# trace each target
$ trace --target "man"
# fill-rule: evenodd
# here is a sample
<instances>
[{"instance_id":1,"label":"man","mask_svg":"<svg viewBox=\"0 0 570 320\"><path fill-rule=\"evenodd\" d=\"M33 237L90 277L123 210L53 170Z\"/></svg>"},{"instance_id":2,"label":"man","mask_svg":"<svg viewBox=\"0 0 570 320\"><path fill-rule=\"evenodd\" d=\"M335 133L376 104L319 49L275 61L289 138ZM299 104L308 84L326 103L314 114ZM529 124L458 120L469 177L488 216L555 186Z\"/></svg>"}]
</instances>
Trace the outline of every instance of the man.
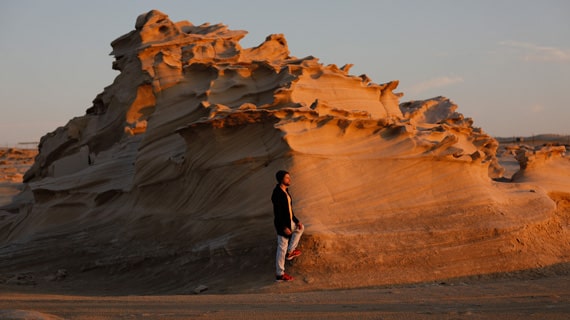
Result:
<instances>
[{"instance_id":1,"label":"man","mask_svg":"<svg viewBox=\"0 0 570 320\"><path fill-rule=\"evenodd\" d=\"M302 252L296 249L304 229L303 225L293 213L292 204L292 199L289 193L288 188L291 182L290 174L286 171L281 170L276 173L277 184L273 191L272 198L274 213L274 224L277 234L276 270L276 281L292 281L293 277L285 273L285 259L291 260L300 255Z\"/></svg>"}]
</instances>

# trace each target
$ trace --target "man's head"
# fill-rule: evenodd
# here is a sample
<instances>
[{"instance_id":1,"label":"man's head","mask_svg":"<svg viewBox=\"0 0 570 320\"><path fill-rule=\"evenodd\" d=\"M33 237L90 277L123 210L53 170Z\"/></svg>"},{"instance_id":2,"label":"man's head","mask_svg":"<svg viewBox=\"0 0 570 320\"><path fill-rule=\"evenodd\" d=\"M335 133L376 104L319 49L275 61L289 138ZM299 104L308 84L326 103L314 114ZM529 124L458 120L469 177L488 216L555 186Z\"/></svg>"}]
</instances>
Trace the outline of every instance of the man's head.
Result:
<instances>
[{"instance_id":1,"label":"man's head","mask_svg":"<svg viewBox=\"0 0 570 320\"><path fill-rule=\"evenodd\" d=\"M291 181L289 172L282 170L281 170L276 173L276 179L278 183L287 186L289 186Z\"/></svg>"}]
</instances>

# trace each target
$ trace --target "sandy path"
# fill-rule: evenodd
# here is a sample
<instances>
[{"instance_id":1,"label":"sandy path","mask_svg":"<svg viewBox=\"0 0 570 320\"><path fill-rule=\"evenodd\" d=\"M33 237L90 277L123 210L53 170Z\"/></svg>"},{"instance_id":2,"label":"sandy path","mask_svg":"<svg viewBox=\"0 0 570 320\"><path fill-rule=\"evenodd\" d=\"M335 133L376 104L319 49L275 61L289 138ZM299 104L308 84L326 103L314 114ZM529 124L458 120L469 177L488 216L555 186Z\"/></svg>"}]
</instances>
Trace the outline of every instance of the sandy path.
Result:
<instances>
[{"instance_id":1,"label":"sandy path","mask_svg":"<svg viewBox=\"0 0 570 320\"><path fill-rule=\"evenodd\" d=\"M0 318L17 319L8 316L12 310L32 310L44 314L44 319L49 319L50 315L68 319L249 319L265 319L278 317L282 319L506 319L567 319L570 314L570 275L532 280L487 280L473 283L433 284L384 288L292 293L294 283L276 284L271 293L256 294L147 296L74 296L25 293L11 293L1 287Z\"/></svg>"}]
</instances>

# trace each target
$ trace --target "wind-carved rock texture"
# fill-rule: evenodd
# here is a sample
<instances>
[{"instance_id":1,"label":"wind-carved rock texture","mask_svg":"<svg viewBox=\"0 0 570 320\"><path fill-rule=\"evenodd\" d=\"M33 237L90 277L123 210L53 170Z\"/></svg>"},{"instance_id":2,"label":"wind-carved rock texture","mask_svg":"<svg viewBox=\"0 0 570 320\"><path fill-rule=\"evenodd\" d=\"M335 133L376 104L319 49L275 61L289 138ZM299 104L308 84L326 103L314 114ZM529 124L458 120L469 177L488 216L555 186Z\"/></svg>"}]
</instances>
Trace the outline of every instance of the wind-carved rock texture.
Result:
<instances>
[{"instance_id":1,"label":"wind-carved rock texture","mask_svg":"<svg viewBox=\"0 0 570 320\"><path fill-rule=\"evenodd\" d=\"M540 183L548 192L555 193L570 189L570 160L565 155L566 151L566 147L561 145L559 146L545 145L545 146L534 148L521 148L517 150L515 158L519 163L521 169L513 175L512 180L516 182L533 182L540 181Z\"/></svg>"},{"instance_id":2,"label":"wind-carved rock texture","mask_svg":"<svg viewBox=\"0 0 570 320\"><path fill-rule=\"evenodd\" d=\"M22 184L22 180L25 172L31 167L34 162L34 158L38 154L37 150L32 149L0 148L0 207L1 207L12 202L13 196L21 192Z\"/></svg>"},{"instance_id":3,"label":"wind-carved rock texture","mask_svg":"<svg viewBox=\"0 0 570 320\"><path fill-rule=\"evenodd\" d=\"M523 148L517 150L515 157L519 163L520 167L525 170L531 168L543 165L550 160L556 160L564 158L566 151L565 146L544 146L537 149L536 151L534 148L530 150Z\"/></svg>"},{"instance_id":4,"label":"wind-carved rock texture","mask_svg":"<svg viewBox=\"0 0 570 320\"><path fill-rule=\"evenodd\" d=\"M520 270L567 261L568 257L556 239L522 247L517 238L536 236L526 227L547 224L556 215L556 203L542 191L528 192L528 186L496 183L492 179L503 174L495 156L498 143L461 114L454 103L444 97L400 103L401 93L394 93L399 81L377 84L364 75L350 75L350 66L323 65L314 57L291 57L284 35L271 35L256 48L242 48L239 43L247 32L230 30L224 25L174 23L162 12L152 11L138 17L134 30L112 42L115 69L121 72L112 84L97 96L86 113L43 137L35 164L24 176L28 188L5 209L0 242L39 250L69 248L66 269L84 274L104 269L121 281L135 280L156 291L175 291L207 279L226 287L221 273L239 284L262 273L272 280L274 239L270 198L276 170L287 169L292 173L296 215L308 226L301 247L308 252L297 260L291 272L308 275L311 288L362 286L419 281ZM45 256L18 258L19 246L7 246L3 254L23 263L49 263Z\"/></svg>"}]
</instances>

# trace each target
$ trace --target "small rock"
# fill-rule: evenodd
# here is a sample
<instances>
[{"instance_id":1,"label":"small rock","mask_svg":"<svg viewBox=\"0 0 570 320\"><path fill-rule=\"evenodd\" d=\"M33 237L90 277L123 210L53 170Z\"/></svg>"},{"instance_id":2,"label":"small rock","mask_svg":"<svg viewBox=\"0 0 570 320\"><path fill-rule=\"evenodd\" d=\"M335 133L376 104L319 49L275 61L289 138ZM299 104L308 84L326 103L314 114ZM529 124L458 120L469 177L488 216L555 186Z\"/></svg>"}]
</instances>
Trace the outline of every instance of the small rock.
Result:
<instances>
[{"instance_id":1,"label":"small rock","mask_svg":"<svg viewBox=\"0 0 570 320\"><path fill-rule=\"evenodd\" d=\"M67 277L68 273L66 269L59 269L56 273L47 277L46 276L46 280L53 281L61 281L65 279Z\"/></svg>"},{"instance_id":2,"label":"small rock","mask_svg":"<svg viewBox=\"0 0 570 320\"><path fill-rule=\"evenodd\" d=\"M204 285L200 285L196 287L193 292L196 294L199 294L209 289L208 288L208 287Z\"/></svg>"},{"instance_id":3,"label":"small rock","mask_svg":"<svg viewBox=\"0 0 570 320\"><path fill-rule=\"evenodd\" d=\"M36 283L33 277L33 276L26 274L20 274L12 277L8 279L5 283L9 285L35 285Z\"/></svg>"}]
</instances>

